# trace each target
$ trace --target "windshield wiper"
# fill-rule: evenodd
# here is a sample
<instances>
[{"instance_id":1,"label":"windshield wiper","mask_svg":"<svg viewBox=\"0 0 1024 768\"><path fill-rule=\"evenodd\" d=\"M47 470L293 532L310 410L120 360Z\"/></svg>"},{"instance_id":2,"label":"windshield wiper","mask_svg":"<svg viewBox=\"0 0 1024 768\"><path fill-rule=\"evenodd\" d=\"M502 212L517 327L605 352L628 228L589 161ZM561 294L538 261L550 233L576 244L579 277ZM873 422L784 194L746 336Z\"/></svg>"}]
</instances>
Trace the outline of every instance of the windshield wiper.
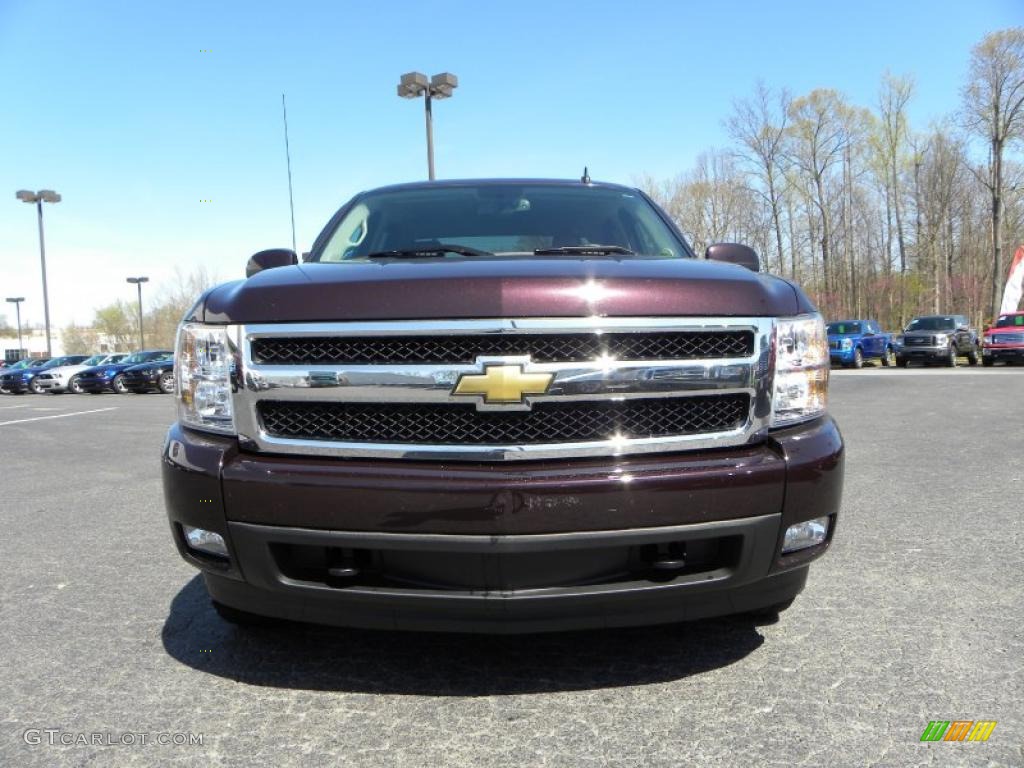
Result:
<instances>
[{"instance_id":1,"label":"windshield wiper","mask_svg":"<svg viewBox=\"0 0 1024 768\"><path fill-rule=\"evenodd\" d=\"M419 248L397 249L375 252L362 257L367 259L388 258L428 258L440 256L450 253L467 256L494 256L491 252L457 244L432 244Z\"/></svg>"},{"instance_id":2,"label":"windshield wiper","mask_svg":"<svg viewBox=\"0 0 1024 768\"><path fill-rule=\"evenodd\" d=\"M591 245L577 245L534 249L534 255L607 255L611 254L620 255L635 255L634 251L622 246L615 245L611 245L589 244Z\"/></svg>"}]
</instances>

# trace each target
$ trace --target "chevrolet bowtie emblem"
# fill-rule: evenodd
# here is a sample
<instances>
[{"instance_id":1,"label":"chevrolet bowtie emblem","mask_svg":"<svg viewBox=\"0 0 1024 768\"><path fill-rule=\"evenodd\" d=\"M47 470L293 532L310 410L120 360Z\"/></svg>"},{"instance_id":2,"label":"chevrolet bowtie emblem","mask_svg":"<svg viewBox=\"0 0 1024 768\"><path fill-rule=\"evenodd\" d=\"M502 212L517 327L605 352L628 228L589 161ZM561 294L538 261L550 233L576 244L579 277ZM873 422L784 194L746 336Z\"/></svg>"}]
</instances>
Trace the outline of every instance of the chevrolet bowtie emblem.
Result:
<instances>
[{"instance_id":1,"label":"chevrolet bowtie emblem","mask_svg":"<svg viewBox=\"0 0 1024 768\"><path fill-rule=\"evenodd\" d=\"M483 402L487 404L523 404L525 395L540 395L546 392L553 378L553 373L524 373L522 364L499 364L485 365L483 374L462 374L453 392L454 395L483 395Z\"/></svg>"}]
</instances>

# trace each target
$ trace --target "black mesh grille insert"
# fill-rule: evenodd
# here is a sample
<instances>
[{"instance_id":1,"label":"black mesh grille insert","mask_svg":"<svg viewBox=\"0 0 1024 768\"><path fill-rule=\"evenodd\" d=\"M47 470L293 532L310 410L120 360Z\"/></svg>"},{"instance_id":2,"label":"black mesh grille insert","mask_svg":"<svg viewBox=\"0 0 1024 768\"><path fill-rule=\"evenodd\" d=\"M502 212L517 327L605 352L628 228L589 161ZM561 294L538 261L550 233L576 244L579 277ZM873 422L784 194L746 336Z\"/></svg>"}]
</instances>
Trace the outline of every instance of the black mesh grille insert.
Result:
<instances>
[{"instance_id":1,"label":"black mesh grille insert","mask_svg":"<svg viewBox=\"0 0 1024 768\"><path fill-rule=\"evenodd\" d=\"M521 445L605 440L616 435L629 439L720 432L740 427L746 423L749 410L749 396L744 393L681 398L604 402L543 403L529 411L509 412L477 412L472 404L395 404L317 403L261 401L257 408L265 430L273 437L375 443L460 445Z\"/></svg>"},{"instance_id":2,"label":"black mesh grille insert","mask_svg":"<svg viewBox=\"0 0 1024 768\"><path fill-rule=\"evenodd\" d=\"M406 364L429 363L473 363L478 355L529 355L536 362L578 362L591 360L607 355L620 360L684 360L750 356L753 351L753 334L749 331L720 331L716 332L669 332L586 334L508 334L418 337L358 337L256 338L252 343L253 362L264 364Z\"/></svg>"}]
</instances>

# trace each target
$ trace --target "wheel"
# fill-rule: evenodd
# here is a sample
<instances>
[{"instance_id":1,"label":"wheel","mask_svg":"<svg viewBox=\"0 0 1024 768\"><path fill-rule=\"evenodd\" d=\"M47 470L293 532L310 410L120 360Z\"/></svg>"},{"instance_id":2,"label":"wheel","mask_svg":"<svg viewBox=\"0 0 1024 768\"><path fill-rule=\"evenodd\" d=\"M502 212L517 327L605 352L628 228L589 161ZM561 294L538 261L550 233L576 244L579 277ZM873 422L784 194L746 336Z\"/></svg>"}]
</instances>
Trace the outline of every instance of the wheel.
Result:
<instances>
[{"instance_id":1,"label":"wheel","mask_svg":"<svg viewBox=\"0 0 1024 768\"><path fill-rule=\"evenodd\" d=\"M950 345L947 357L944 361L944 365L951 368L957 366L958 360L957 351L955 345Z\"/></svg>"},{"instance_id":2,"label":"wheel","mask_svg":"<svg viewBox=\"0 0 1024 768\"><path fill-rule=\"evenodd\" d=\"M978 365L979 361L979 357L978 350L976 346L972 346L967 356L968 360L970 366L974 366Z\"/></svg>"},{"instance_id":3,"label":"wheel","mask_svg":"<svg viewBox=\"0 0 1024 768\"><path fill-rule=\"evenodd\" d=\"M982 363L983 367L991 367L994 365L995 361L992 357L982 358Z\"/></svg>"},{"instance_id":4,"label":"wheel","mask_svg":"<svg viewBox=\"0 0 1024 768\"><path fill-rule=\"evenodd\" d=\"M857 348L854 353L854 357L852 367L856 369L862 369L864 361L862 350L859 348Z\"/></svg>"},{"instance_id":5,"label":"wheel","mask_svg":"<svg viewBox=\"0 0 1024 768\"><path fill-rule=\"evenodd\" d=\"M889 345L886 349L881 361L882 366L887 367L896 366L896 356L893 348Z\"/></svg>"},{"instance_id":6,"label":"wheel","mask_svg":"<svg viewBox=\"0 0 1024 768\"><path fill-rule=\"evenodd\" d=\"M172 394L174 390L174 375L172 372L168 372L161 375L158 385L160 392L164 394Z\"/></svg>"},{"instance_id":7,"label":"wheel","mask_svg":"<svg viewBox=\"0 0 1024 768\"><path fill-rule=\"evenodd\" d=\"M897 358L897 363L898 367L905 368L909 368L909 359L905 358Z\"/></svg>"},{"instance_id":8,"label":"wheel","mask_svg":"<svg viewBox=\"0 0 1024 768\"><path fill-rule=\"evenodd\" d=\"M221 619L240 627L249 627L272 626L281 622L275 618L252 613L231 607L218 602L211 600L214 609Z\"/></svg>"},{"instance_id":9,"label":"wheel","mask_svg":"<svg viewBox=\"0 0 1024 768\"><path fill-rule=\"evenodd\" d=\"M124 394L128 392L128 388L123 374L119 374L113 379L112 386L114 391L119 394Z\"/></svg>"},{"instance_id":10,"label":"wheel","mask_svg":"<svg viewBox=\"0 0 1024 768\"><path fill-rule=\"evenodd\" d=\"M29 391L33 394L44 394L45 391L39 384L35 379L29 384Z\"/></svg>"},{"instance_id":11,"label":"wheel","mask_svg":"<svg viewBox=\"0 0 1024 768\"><path fill-rule=\"evenodd\" d=\"M71 378L68 385L68 391L74 394L82 394L84 390L82 389L79 378L77 375Z\"/></svg>"}]
</instances>

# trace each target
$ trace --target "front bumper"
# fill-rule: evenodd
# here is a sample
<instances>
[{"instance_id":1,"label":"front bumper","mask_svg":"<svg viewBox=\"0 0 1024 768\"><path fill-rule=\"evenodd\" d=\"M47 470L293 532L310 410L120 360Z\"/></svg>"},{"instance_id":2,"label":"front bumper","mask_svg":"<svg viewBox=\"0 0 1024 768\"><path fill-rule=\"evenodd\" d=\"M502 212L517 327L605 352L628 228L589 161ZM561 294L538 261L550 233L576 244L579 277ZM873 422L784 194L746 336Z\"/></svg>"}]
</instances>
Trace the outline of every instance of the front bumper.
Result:
<instances>
[{"instance_id":1,"label":"front bumper","mask_svg":"<svg viewBox=\"0 0 1024 768\"><path fill-rule=\"evenodd\" d=\"M0 381L0 390L6 393L15 394L21 394L29 391L29 384L31 383L19 378L10 380Z\"/></svg>"},{"instance_id":2,"label":"front bumper","mask_svg":"<svg viewBox=\"0 0 1024 768\"><path fill-rule=\"evenodd\" d=\"M235 441L172 426L163 454L164 492L175 541L183 558L202 569L213 599L243 610L290 619L360 627L507 633L667 622L745 611L787 601L803 589L808 563L828 549L841 499L844 446L833 420L826 418L778 433L761 445L681 454L509 464L447 463L293 458L243 453ZM827 542L807 550L780 557L782 533L792 523L829 514L832 521ZM232 558L226 562L207 557L186 547L181 525L204 528L224 535ZM339 565L357 573L339 576ZM661 567L675 557L676 567Z\"/></svg>"},{"instance_id":3,"label":"front bumper","mask_svg":"<svg viewBox=\"0 0 1024 768\"><path fill-rule=\"evenodd\" d=\"M845 349L837 349L829 347L830 362L833 364L848 364L853 363L855 348Z\"/></svg>"},{"instance_id":4,"label":"front bumper","mask_svg":"<svg viewBox=\"0 0 1024 768\"><path fill-rule=\"evenodd\" d=\"M994 360L1013 361L1024 361L1024 346L983 346L982 351L983 358Z\"/></svg>"},{"instance_id":5,"label":"front bumper","mask_svg":"<svg viewBox=\"0 0 1024 768\"><path fill-rule=\"evenodd\" d=\"M943 361L948 359L950 346L948 344L940 346L907 346L905 345L898 350L897 355L898 359L933 361Z\"/></svg>"},{"instance_id":6,"label":"front bumper","mask_svg":"<svg viewBox=\"0 0 1024 768\"><path fill-rule=\"evenodd\" d=\"M112 391L112 383L113 377L107 378L86 378L79 376L79 384L82 390L90 392L95 391L99 392L106 391Z\"/></svg>"},{"instance_id":7,"label":"front bumper","mask_svg":"<svg viewBox=\"0 0 1024 768\"><path fill-rule=\"evenodd\" d=\"M124 376L125 385L129 388L142 388L146 387L151 388L158 386L160 376L156 374L141 375L141 374L126 374Z\"/></svg>"},{"instance_id":8,"label":"front bumper","mask_svg":"<svg viewBox=\"0 0 1024 768\"><path fill-rule=\"evenodd\" d=\"M57 379L49 379L37 378L35 381L38 387L46 391L64 391L67 387L67 382Z\"/></svg>"}]
</instances>

